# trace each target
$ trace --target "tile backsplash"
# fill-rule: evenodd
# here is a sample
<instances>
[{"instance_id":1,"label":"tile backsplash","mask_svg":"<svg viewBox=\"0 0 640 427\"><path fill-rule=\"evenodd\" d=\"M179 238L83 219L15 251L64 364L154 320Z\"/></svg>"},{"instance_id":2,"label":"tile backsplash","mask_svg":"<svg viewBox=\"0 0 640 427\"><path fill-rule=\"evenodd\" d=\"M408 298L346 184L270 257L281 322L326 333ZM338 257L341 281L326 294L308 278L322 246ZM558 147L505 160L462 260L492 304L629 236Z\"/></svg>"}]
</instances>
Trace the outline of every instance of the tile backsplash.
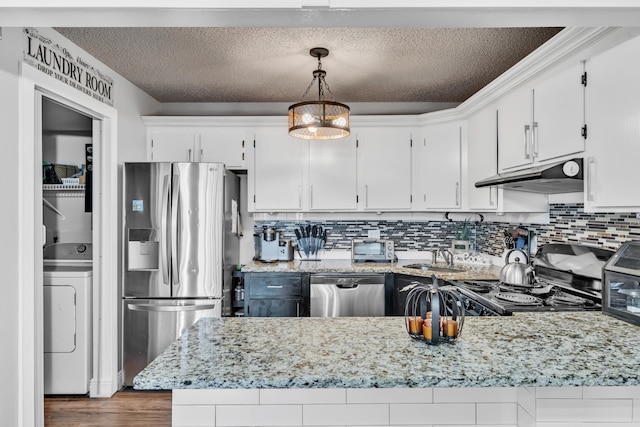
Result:
<instances>
[{"instance_id":1,"label":"tile backsplash","mask_svg":"<svg viewBox=\"0 0 640 427\"><path fill-rule=\"evenodd\" d=\"M538 245L546 243L565 242L593 245L615 250L624 242L630 240L640 240L640 220L635 213L585 213L581 203L572 204L551 204L549 214L550 220L549 224L506 223L500 222L472 222L470 237L471 244L479 251L500 257L504 251L504 232L517 227L524 227L537 233ZM272 227L280 231L283 239L295 239L294 229L301 225L318 224L327 229L327 239L326 250L350 250L352 238L367 238L369 230L380 230L380 238L394 240L397 251L420 251L440 247L450 247L453 239L462 226L462 222L440 221L414 221L328 220L322 221L256 221L254 231L259 233L263 228Z\"/></svg>"}]
</instances>

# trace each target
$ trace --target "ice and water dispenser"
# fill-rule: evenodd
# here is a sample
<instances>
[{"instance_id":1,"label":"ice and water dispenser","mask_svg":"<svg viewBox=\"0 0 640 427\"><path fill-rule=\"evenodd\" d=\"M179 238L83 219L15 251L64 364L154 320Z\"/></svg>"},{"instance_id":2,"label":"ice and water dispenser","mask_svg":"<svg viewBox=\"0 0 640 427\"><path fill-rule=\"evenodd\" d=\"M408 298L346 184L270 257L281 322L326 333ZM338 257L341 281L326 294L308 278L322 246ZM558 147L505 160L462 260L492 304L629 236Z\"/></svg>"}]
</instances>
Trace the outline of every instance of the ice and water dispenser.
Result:
<instances>
[{"instance_id":1,"label":"ice and water dispenser","mask_svg":"<svg viewBox=\"0 0 640 427\"><path fill-rule=\"evenodd\" d=\"M129 271L151 271L159 269L159 243L156 229L128 229L127 246L128 246L127 257L127 267Z\"/></svg>"},{"instance_id":2,"label":"ice and water dispenser","mask_svg":"<svg viewBox=\"0 0 640 427\"><path fill-rule=\"evenodd\" d=\"M622 244L614 256L610 258L603 271L603 313L610 315L640 326L640 241L631 241Z\"/></svg>"}]
</instances>

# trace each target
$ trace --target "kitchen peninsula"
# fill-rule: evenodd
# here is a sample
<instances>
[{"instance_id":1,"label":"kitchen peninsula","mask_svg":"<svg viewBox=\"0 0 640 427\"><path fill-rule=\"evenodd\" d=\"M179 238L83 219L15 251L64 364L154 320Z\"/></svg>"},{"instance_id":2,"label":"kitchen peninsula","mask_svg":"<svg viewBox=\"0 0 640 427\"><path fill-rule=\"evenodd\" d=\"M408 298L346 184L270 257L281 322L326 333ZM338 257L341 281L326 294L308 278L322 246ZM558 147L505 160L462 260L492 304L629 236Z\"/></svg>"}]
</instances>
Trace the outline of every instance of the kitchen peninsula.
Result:
<instances>
[{"instance_id":1,"label":"kitchen peninsula","mask_svg":"<svg viewBox=\"0 0 640 427\"><path fill-rule=\"evenodd\" d=\"M481 425L532 426L539 422L556 423L544 425L565 425L587 421L630 426L640 422L640 385L638 328L597 312L567 313L518 313L511 317L467 317L460 337L455 343L432 346L410 339L404 328L404 319L400 317L346 318L204 318L175 342L134 379L135 389L173 389L173 425L241 426L248 425Z\"/></svg>"}]
</instances>

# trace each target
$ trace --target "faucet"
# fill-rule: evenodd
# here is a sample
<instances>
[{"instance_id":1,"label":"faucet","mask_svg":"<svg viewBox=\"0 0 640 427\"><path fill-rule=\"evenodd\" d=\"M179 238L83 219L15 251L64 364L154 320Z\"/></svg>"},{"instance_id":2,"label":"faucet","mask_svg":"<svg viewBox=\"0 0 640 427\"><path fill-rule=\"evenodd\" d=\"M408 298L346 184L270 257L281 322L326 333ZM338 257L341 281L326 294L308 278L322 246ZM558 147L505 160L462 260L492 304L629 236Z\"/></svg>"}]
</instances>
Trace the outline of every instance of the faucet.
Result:
<instances>
[{"instance_id":1,"label":"faucet","mask_svg":"<svg viewBox=\"0 0 640 427\"><path fill-rule=\"evenodd\" d=\"M452 267L454 261L454 257L451 251L447 249L439 248L435 253L437 257L438 252L439 253L441 254L443 258L447 265L447 266Z\"/></svg>"},{"instance_id":2,"label":"faucet","mask_svg":"<svg viewBox=\"0 0 640 427\"><path fill-rule=\"evenodd\" d=\"M429 249L432 255L432 259L431 264L436 264L437 260L438 252L441 250L439 249Z\"/></svg>"}]
</instances>

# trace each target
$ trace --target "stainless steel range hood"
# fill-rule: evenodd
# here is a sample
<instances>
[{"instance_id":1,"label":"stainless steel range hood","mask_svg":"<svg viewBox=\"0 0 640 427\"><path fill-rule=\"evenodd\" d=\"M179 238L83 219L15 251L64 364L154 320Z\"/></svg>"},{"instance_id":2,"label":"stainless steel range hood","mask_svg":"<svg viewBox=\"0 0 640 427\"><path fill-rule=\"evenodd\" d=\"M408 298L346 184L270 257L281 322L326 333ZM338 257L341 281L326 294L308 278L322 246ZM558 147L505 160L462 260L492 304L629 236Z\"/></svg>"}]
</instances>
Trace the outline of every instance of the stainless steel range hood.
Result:
<instances>
[{"instance_id":1,"label":"stainless steel range hood","mask_svg":"<svg viewBox=\"0 0 640 427\"><path fill-rule=\"evenodd\" d=\"M562 193L579 192L583 192L583 160L581 157L554 164L534 167L522 170L504 173L493 176L475 183L475 187L479 188L491 186L512 190L537 193L554 194Z\"/></svg>"}]
</instances>

